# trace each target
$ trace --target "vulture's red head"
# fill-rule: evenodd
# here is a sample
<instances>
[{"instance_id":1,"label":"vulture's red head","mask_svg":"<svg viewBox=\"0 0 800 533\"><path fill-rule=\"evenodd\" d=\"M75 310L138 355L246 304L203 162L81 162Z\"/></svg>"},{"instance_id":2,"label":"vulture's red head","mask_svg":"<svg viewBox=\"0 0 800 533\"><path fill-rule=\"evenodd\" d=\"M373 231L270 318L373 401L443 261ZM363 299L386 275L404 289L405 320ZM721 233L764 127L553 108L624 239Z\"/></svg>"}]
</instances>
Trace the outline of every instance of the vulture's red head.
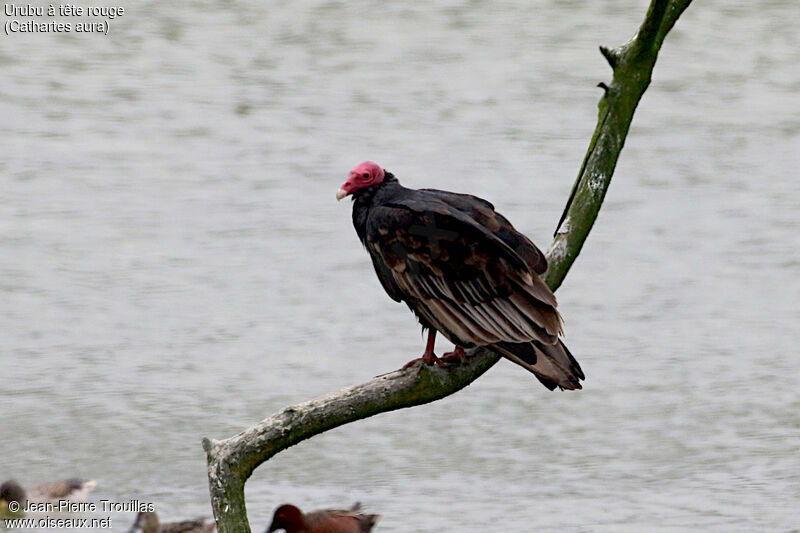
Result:
<instances>
[{"instance_id":1,"label":"vulture's red head","mask_svg":"<svg viewBox=\"0 0 800 533\"><path fill-rule=\"evenodd\" d=\"M345 197L352 194L361 189L382 183L386 172L377 164L371 161L366 161L356 166L350 171L349 176L345 182L337 192L336 195L337 201Z\"/></svg>"}]
</instances>

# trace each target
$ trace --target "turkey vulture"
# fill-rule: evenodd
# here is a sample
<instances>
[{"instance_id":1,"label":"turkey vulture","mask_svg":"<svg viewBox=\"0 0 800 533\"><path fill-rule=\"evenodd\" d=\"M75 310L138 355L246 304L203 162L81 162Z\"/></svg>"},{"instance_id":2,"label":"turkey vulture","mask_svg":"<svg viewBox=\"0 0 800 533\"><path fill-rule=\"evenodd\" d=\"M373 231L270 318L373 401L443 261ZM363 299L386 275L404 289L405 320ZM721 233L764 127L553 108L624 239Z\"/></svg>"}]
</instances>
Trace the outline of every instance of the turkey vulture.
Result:
<instances>
[{"instance_id":1,"label":"turkey vulture","mask_svg":"<svg viewBox=\"0 0 800 533\"><path fill-rule=\"evenodd\" d=\"M465 360L464 347L487 346L533 373L549 389L582 389L580 381L585 378L580 366L560 339L562 323L554 294L539 276L547 270L546 257L527 237L520 233L487 201L474 196L432 189L415 190L403 187L392 174L373 162L367 161L355 167L336 195L337 200L353 195L353 223L360 240L367 250L381 284L392 299L406 304L418 318L423 330L428 330L428 341L422 360L428 364ZM456 345L456 350L438 359L433 352L437 330Z\"/></svg>"}]
</instances>

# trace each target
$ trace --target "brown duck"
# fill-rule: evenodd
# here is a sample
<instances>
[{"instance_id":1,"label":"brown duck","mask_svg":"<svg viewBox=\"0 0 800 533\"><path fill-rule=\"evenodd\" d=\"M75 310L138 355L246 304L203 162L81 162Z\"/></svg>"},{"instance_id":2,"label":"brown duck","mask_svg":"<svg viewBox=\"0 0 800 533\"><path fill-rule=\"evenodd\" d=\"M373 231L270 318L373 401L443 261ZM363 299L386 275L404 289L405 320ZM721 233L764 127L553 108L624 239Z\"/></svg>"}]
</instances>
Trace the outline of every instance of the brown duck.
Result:
<instances>
[{"instance_id":1,"label":"brown duck","mask_svg":"<svg viewBox=\"0 0 800 533\"><path fill-rule=\"evenodd\" d=\"M95 480L85 480L76 478L66 480L44 483L23 489L21 485L15 480L8 480L0 485L0 502L7 502L15 501L23 505L27 501L33 503L56 503L60 500L68 500L76 502L85 502L89 492L95 488L96 484Z\"/></svg>"},{"instance_id":2,"label":"brown duck","mask_svg":"<svg viewBox=\"0 0 800 533\"><path fill-rule=\"evenodd\" d=\"M214 522L209 519L201 518L171 523L161 524L158 516L155 511L144 511L139 512L134 523L128 531L128 533L214 533L216 530Z\"/></svg>"},{"instance_id":3,"label":"brown duck","mask_svg":"<svg viewBox=\"0 0 800 533\"><path fill-rule=\"evenodd\" d=\"M293 505L287 504L282 505L276 509L272 522L266 533L283 530L287 533L370 533L381 515L361 513L360 508L360 503L356 503L350 510L319 510L304 514L300 509Z\"/></svg>"}]
</instances>

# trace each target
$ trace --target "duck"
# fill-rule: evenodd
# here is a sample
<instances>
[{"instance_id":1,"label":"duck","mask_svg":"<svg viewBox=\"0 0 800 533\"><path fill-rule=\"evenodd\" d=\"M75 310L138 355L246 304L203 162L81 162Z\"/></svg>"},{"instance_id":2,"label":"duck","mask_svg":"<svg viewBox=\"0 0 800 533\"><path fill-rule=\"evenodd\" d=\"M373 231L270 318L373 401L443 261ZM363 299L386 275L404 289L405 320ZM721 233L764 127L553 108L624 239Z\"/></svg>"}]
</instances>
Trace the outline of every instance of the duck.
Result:
<instances>
[{"instance_id":1,"label":"duck","mask_svg":"<svg viewBox=\"0 0 800 533\"><path fill-rule=\"evenodd\" d=\"M288 533L370 533L381 516L376 514L366 514L360 511L362 505L358 502L348 510L339 510L331 509L314 511L305 514L297 507L291 504L284 504L278 507L274 513L273 520L266 533L282 530Z\"/></svg>"},{"instance_id":2,"label":"duck","mask_svg":"<svg viewBox=\"0 0 800 533\"><path fill-rule=\"evenodd\" d=\"M17 502L21 508L26 506L25 502L36 504L50 503L56 505L59 501L66 500L74 502L86 502L88 494L96 487L96 481L77 478L72 478L66 480L42 483L25 489L14 479L4 481L0 487L0 513L5 515L9 513L8 503Z\"/></svg>"},{"instance_id":3,"label":"duck","mask_svg":"<svg viewBox=\"0 0 800 533\"><path fill-rule=\"evenodd\" d=\"M156 512L154 511L143 511L138 513L135 521L127 533L212 533L216 532L215 522L207 518L202 518L162 524Z\"/></svg>"}]
</instances>

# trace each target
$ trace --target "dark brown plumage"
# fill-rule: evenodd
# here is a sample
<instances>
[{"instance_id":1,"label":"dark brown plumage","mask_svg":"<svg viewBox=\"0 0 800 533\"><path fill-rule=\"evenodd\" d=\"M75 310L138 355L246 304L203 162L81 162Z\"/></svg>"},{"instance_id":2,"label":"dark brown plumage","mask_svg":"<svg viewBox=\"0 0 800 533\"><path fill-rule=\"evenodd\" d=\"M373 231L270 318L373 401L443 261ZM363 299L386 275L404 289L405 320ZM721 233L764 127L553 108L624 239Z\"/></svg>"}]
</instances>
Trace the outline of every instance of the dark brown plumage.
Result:
<instances>
[{"instance_id":1,"label":"dark brown plumage","mask_svg":"<svg viewBox=\"0 0 800 533\"><path fill-rule=\"evenodd\" d=\"M428 345L422 359L427 363L440 362L433 353L435 333L440 332L457 346L456 351L448 355L450 359L464 359L463 347L489 346L531 372L549 389L580 389L585 375L560 338L562 323L555 296L539 276L547 270L546 257L526 236L520 233L487 201L474 196L431 189L414 190L403 187L394 176L370 161L356 166L337 195L337 199L353 194L353 221L357 234L369 253L378 278L391 298L406 303L429 333Z\"/></svg>"},{"instance_id":2,"label":"dark brown plumage","mask_svg":"<svg viewBox=\"0 0 800 533\"><path fill-rule=\"evenodd\" d=\"M350 510L321 510L303 514L296 506L289 504L282 505L276 509L272 522L266 533L283 530L287 533L369 533L381 515L360 513L360 504L356 503Z\"/></svg>"}]
</instances>

